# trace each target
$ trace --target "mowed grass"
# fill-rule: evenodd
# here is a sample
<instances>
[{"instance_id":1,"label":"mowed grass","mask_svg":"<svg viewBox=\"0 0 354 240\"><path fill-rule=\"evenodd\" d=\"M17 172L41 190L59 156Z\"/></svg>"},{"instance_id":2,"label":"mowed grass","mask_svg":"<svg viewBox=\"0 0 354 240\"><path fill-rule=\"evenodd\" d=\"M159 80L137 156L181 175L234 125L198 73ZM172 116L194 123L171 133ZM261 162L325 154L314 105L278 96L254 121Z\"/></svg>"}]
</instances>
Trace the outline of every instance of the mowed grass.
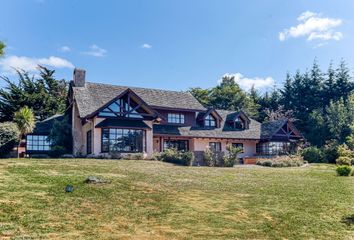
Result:
<instances>
[{"instance_id":1,"label":"mowed grass","mask_svg":"<svg viewBox=\"0 0 354 240\"><path fill-rule=\"evenodd\" d=\"M200 167L182 167L160 162L146 161L124 161L77 159L62 160L51 160L9 159L0 161L0 239L354 239L354 177L337 177L332 165L315 165L308 167L279 169L259 167L214 168ZM91 175L98 176L110 181L108 184L83 184L84 179ZM64 189L67 184L71 184L75 187L73 193L65 193Z\"/></svg>"}]
</instances>

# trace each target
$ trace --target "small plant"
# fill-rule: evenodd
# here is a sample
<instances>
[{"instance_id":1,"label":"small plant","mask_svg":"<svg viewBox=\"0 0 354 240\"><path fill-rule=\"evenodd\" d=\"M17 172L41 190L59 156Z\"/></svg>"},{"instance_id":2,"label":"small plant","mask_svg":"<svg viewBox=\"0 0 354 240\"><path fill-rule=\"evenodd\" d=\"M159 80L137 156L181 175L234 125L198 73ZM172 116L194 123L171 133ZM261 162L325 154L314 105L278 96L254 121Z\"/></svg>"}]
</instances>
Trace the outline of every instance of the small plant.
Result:
<instances>
[{"instance_id":1,"label":"small plant","mask_svg":"<svg viewBox=\"0 0 354 240\"><path fill-rule=\"evenodd\" d=\"M175 149L166 149L161 155L161 160L165 162L168 162L180 165L188 166L192 165L191 164L194 160L194 156L192 152L186 152L178 151Z\"/></svg>"},{"instance_id":2,"label":"small plant","mask_svg":"<svg viewBox=\"0 0 354 240\"><path fill-rule=\"evenodd\" d=\"M62 155L66 153L66 151L65 147L61 146L53 146L49 152L48 154L49 156L54 158L58 158Z\"/></svg>"},{"instance_id":3,"label":"small plant","mask_svg":"<svg viewBox=\"0 0 354 240\"><path fill-rule=\"evenodd\" d=\"M336 164L339 165L349 165L347 166L351 165L351 161L352 159L346 156L342 156L338 158L337 157Z\"/></svg>"},{"instance_id":4,"label":"small plant","mask_svg":"<svg viewBox=\"0 0 354 240\"><path fill-rule=\"evenodd\" d=\"M301 157L297 156L280 156L282 157L277 157L272 159L258 160L256 164L261 166L272 167L298 167L303 165L304 163L303 159Z\"/></svg>"},{"instance_id":5,"label":"small plant","mask_svg":"<svg viewBox=\"0 0 354 240\"><path fill-rule=\"evenodd\" d=\"M143 153L130 153L128 154L123 156L124 159L129 160L143 160L144 158L144 157Z\"/></svg>"},{"instance_id":6,"label":"small plant","mask_svg":"<svg viewBox=\"0 0 354 240\"><path fill-rule=\"evenodd\" d=\"M321 163L325 162L324 155L320 148L314 147L313 146L304 149L301 154L304 160L308 161L310 163Z\"/></svg>"},{"instance_id":7,"label":"small plant","mask_svg":"<svg viewBox=\"0 0 354 240\"><path fill-rule=\"evenodd\" d=\"M215 156L214 157L214 152L208 147L204 152L203 157L205 164L206 165L212 167L216 165Z\"/></svg>"},{"instance_id":8,"label":"small plant","mask_svg":"<svg viewBox=\"0 0 354 240\"><path fill-rule=\"evenodd\" d=\"M238 160L237 155L242 152L242 148L233 147L232 144L228 144L226 147L228 154L227 155L223 157L223 166L226 167L232 167L236 164Z\"/></svg>"},{"instance_id":9,"label":"small plant","mask_svg":"<svg viewBox=\"0 0 354 240\"><path fill-rule=\"evenodd\" d=\"M336 170L338 176L350 176L352 172L352 167L344 165L342 166L338 166Z\"/></svg>"}]
</instances>

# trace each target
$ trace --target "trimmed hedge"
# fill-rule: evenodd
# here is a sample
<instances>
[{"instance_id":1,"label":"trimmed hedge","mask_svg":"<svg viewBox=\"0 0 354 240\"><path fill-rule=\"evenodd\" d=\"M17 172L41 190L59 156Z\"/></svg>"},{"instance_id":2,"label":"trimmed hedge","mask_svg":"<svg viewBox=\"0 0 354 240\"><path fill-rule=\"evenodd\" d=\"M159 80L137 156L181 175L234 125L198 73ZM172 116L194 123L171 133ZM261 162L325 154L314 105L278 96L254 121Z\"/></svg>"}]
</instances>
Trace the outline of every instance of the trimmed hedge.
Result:
<instances>
[{"instance_id":1,"label":"trimmed hedge","mask_svg":"<svg viewBox=\"0 0 354 240\"><path fill-rule=\"evenodd\" d=\"M157 159L166 162L173 163L179 165L190 166L194 160L194 154L191 152L186 152L178 151L175 149L167 149L157 157Z\"/></svg>"}]
</instances>

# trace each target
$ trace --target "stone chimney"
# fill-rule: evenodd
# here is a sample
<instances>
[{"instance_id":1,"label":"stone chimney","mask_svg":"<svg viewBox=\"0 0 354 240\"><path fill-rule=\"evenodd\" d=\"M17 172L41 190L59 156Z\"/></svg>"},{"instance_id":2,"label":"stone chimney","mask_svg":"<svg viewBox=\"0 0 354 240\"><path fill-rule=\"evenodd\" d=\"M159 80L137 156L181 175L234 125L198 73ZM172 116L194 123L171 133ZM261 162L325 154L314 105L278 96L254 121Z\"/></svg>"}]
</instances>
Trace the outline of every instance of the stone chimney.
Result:
<instances>
[{"instance_id":1,"label":"stone chimney","mask_svg":"<svg viewBox=\"0 0 354 240\"><path fill-rule=\"evenodd\" d=\"M86 71L84 69L80 69L76 68L74 69L73 78L74 86L77 87L85 87L85 75Z\"/></svg>"}]
</instances>

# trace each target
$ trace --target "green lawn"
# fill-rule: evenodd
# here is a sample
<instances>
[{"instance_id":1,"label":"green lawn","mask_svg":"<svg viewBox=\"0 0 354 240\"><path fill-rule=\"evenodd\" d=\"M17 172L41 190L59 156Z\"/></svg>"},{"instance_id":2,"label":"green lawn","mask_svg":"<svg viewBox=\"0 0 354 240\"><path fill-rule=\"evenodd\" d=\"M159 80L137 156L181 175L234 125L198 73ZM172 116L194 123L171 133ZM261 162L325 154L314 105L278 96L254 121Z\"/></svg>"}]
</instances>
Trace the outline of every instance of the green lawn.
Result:
<instances>
[{"instance_id":1,"label":"green lawn","mask_svg":"<svg viewBox=\"0 0 354 240\"><path fill-rule=\"evenodd\" d=\"M0 239L354 239L354 177L337 177L332 165L315 165L311 167L279 169L259 167L216 168L196 167L181 167L159 162L147 161L126 161L74 159L70 160L28 160L7 159L0 161ZM110 184L96 185L89 185L82 183L89 174L110 180ZM74 184L74 193L65 193L64 189L67 184Z\"/></svg>"}]
</instances>

